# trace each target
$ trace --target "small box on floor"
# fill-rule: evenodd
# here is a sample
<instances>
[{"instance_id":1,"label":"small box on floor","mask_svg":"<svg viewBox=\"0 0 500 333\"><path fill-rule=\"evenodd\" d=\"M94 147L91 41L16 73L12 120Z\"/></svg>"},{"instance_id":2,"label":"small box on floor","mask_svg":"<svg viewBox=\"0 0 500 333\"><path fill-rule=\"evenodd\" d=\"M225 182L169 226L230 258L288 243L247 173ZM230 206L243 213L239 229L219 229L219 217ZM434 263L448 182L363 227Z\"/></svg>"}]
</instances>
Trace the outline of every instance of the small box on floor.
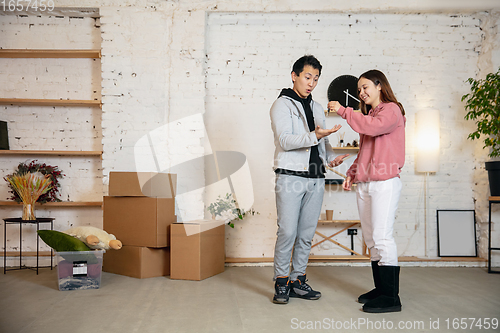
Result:
<instances>
[{"instance_id":1,"label":"small box on floor","mask_svg":"<svg viewBox=\"0 0 500 333\"><path fill-rule=\"evenodd\" d=\"M57 267L59 291L74 290L98 289L100 286L102 270L103 250L98 250L96 251L86 251L64 252L56 252L56 261Z\"/></svg>"},{"instance_id":2,"label":"small box on floor","mask_svg":"<svg viewBox=\"0 0 500 333\"><path fill-rule=\"evenodd\" d=\"M106 272L138 278L146 278L164 276L168 276L170 273L170 248L153 248L124 245L120 250L109 250L104 254L103 271Z\"/></svg>"},{"instance_id":3,"label":"small box on floor","mask_svg":"<svg viewBox=\"0 0 500 333\"><path fill-rule=\"evenodd\" d=\"M170 279L195 280L201 280L223 272L225 260L225 224L221 221L203 220L178 223L171 224L171 268Z\"/></svg>"}]
</instances>

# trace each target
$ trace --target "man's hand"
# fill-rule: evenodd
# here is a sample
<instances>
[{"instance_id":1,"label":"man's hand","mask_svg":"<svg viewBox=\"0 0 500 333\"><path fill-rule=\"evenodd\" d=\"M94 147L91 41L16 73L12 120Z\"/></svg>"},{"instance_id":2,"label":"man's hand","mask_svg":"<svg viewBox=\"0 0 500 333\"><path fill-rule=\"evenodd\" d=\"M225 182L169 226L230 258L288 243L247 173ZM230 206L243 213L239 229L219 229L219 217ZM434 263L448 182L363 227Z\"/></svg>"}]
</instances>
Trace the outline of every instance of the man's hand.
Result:
<instances>
[{"instance_id":1,"label":"man's hand","mask_svg":"<svg viewBox=\"0 0 500 333\"><path fill-rule=\"evenodd\" d=\"M318 125L315 130L316 136L318 140L331 134L336 132L342 127L341 125L337 125L330 129L321 129L319 125Z\"/></svg>"},{"instance_id":2,"label":"man's hand","mask_svg":"<svg viewBox=\"0 0 500 333\"><path fill-rule=\"evenodd\" d=\"M338 166L343 163L343 162L349 155L350 154L346 154L338 156L333 160L329 164L330 167L334 167Z\"/></svg>"},{"instance_id":3,"label":"man's hand","mask_svg":"<svg viewBox=\"0 0 500 333\"><path fill-rule=\"evenodd\" d=\"M347 191L350 191L351 189L352 184L351 177L347 177L344 181L342 185L342 188Z\"/></svg>"},{"instance_id":4,"label":"man's hand","mask_svg":"<svg viewBox=\"0 0 500 333\"><path fill-rule=\"evenodd\" d=\"M327 106L328 110L337 112L339 110L342 105L337 101L332 101L327 104Z\"/></svg>"}]
</instances>

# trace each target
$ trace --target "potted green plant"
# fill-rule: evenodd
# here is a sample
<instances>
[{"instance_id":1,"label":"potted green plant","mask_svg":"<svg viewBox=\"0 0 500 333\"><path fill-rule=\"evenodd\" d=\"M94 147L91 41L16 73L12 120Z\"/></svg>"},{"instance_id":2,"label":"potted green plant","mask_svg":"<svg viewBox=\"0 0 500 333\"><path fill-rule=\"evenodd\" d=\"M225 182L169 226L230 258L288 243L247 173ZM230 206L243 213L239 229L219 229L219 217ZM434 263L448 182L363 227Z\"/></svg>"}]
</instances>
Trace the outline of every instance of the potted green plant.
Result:
<instances>
[{"instance_id":1,"label":"potted green plant","mask_svg":"<svg viewBox=\"0 0 500 333\"><path fill-rule=\"evenodd\" d=\"M247 216L254 215L259 213L252 208L246 211L237 207L237 203L234 199L232 194L227 193L223 198L219 195L215 202L211 203L207 209L211 214L213 219L224 220L226 224L233 228L234 228L234 222L238 220L243 220Z\"/></svg>"},{"instance_id":2,"label":"potted green plant","mask_svg":"<svg viewBox=\"0 0 500 333\"><path fill-rule=\"evenodd\" d=\"M477 130L469 134L468 139L479 139L483 134L484 140L484 144L483 148L490 148L488 156L492 158L496 158L500 157L500 67L497 72L487 74L485 79L478 79L470 78L466 81L471 85L471 92L462 96L462 101L466 100L465 110L468 111L464 119L476 121ZM488 174L491 196L500 196L500 160L486 162L486 170L488 170Z\"/></svg>"}]
</instances>

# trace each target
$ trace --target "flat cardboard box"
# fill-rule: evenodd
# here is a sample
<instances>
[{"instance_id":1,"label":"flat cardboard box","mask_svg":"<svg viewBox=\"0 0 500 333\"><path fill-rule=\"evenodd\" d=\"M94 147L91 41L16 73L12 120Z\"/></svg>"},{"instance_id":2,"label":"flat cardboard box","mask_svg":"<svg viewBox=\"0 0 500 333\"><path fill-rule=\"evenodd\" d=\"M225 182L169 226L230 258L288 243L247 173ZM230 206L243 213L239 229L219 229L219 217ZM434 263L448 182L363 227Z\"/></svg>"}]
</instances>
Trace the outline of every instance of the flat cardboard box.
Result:
<instances>
[{"instance_id":1,"label":"flat cardboard box","mask_svg":"<svg viewBox=\"0 0 500 333\"><path fill-rule=\"evenodd\" d=\"M175 209L175 199L140 197L116 197L104 196L103 229L109 233L115 235L117 239L121 241L123 245L150 247L156 248L169 246L170 224L176 222Z\"/></svg>"},{"instance_id":2,"label":"flat cardboard box","mask_svg":"<svg viewBox=\"0 0 500 333\"><path fill-rule=\"evenodd\" d=\"M107 250L104 255L103 264L103 271L116 274L128 276L141 279L146 278L164 276L168 276L170 273L170 248L154 248L131 246L124 246L119 250Z\"/></svg>"},{"instance_id":3,"label":"flat cardboard box","mask_svg":"<svg viewBox=\"0 0 500 333\"><path fill-rule=\"evenodd\" d=\"M111 171L109 174L109 196L142 196L162 198L174 198L176 193L177 178L176 174L149 172L121 172Z\"/></svg>"},{"instance_id":4,"label":"flat cardboard box","mask_svg":"<svg viewBox=\"0 0 500 333\"><path fill-rule=\"evenodd\" d=\"M171 225L171 266L170 279L193 280L199 281L223 272L225 259L225 225L220 221L207 221L202 220L180 223L175 223Z\"/></svg>"}]
</instances>

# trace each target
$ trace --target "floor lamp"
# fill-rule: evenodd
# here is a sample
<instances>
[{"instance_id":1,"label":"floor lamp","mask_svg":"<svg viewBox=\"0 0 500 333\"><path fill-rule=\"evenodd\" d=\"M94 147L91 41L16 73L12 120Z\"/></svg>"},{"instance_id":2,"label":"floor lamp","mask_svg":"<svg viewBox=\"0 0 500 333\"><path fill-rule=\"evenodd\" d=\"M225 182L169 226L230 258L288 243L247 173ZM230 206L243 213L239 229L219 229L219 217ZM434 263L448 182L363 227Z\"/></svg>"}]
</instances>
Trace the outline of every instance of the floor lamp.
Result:
<instances>
[{"instance_id":1,"label":"floor lamp","mask_svg":"<svg viewBox=\"0 0 500 333\"><path fill-rule=\"evenodd\" d=\"M428 180L429 173L436 173L439 169L440 128L440 122L439 111L435 110L421 110L416 113L416 134L415 138L416 142L415 167L416 172L420 173L424 173L424 217L425 253L425 257L428 258L427 233L427 222Z\"/></svg>"}]
</instances>

